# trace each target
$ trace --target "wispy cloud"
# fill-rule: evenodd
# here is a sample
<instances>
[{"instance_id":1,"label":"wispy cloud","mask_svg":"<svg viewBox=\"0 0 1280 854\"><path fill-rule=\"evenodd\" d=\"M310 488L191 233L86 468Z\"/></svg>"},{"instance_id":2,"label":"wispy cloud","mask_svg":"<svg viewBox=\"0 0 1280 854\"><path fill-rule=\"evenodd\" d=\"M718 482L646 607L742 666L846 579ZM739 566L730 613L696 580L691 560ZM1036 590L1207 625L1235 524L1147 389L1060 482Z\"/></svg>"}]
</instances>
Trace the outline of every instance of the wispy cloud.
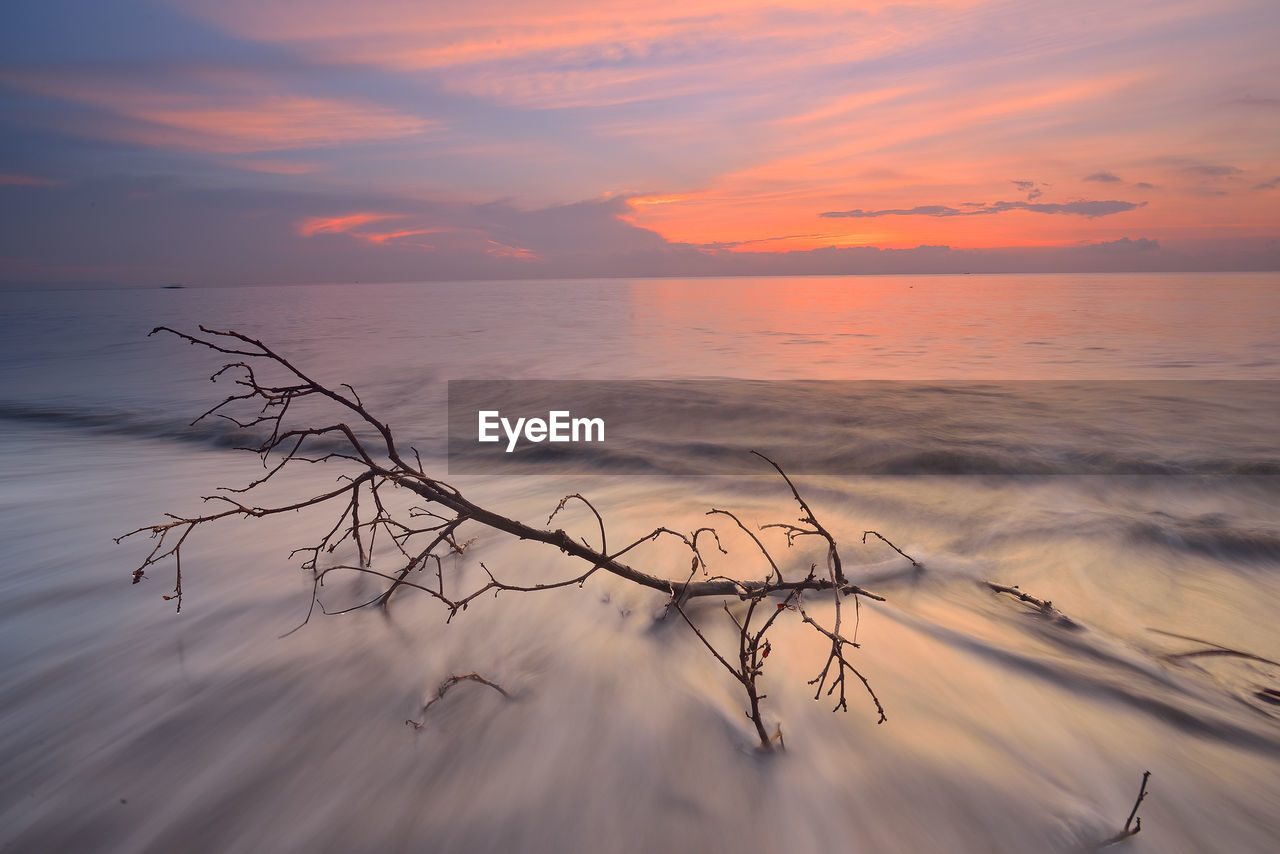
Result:
<instances>
[{"instance_id":1,"label":"wispy cloud","mask_svg":"<svg viewBox=\"0 0 1280 854\"><path fill-rule=\"evenodd\" d=\"M0 186L18 186L47 187L58 186L62 182L51 179L26 174L6 173L0 173Z\"/></svg>"},{"instance_id":2,"label":"wispy cloud","mask_svg":"<svg viewBox=\"0 0 1280 854\"><path fill-rule=\"evenodd\" d=\"M1254 190L1268 190L1280 187L1280 175L1271 179L1255 185Z\"/></svg>"},{"instance_id":3,"label":"wispy cloud","mask_svg":"<svg viewBox=\"0 0 1280 854\"><path fill-rule=\"evenodd\" d=\"M1118 183L1123 182L1121 178L1109 171L1099 171L1086 176L1082 180L1088 182L1111 183Z\"/></svg>"},{"instance_id":4,"label":"wispy cloud","mask_svg":"<svg viewBox=\"0 0 1280 854\"><path fill-rule=\"evenodd\" d=\"M412 237L419 237L431 234L436 234L449 231L449 229L439 228L407 228L391 231L369 231L355 232L354 235L369 242L379 245L402 240ZM424 245L420 240L417 245Z\"/></svg>"},{"instance_id":5,"label":"wispy cloud","mask_svg":"<svg viewBox=\"0 0 1280 854\"><path fill-rule=\"evenodd\" d=\"M295 230L301 237L312 237L319 234L331 234L351 232L367 224L397 218L403 215L397 214L366 212L359 212L329 217L316 216L303 219L296 223Z\"/></svg>"},{"instance_id":6,"label":"wispy cloud","mask_svg":"<svg viewBox=\"0 0 1280 854\"><path fill-rule=\"evenodd\" d=\"M488 240L489 245L485 250L486 254L493 257L511 259L526 262L532 262L542 260L534 252L521 246L511 245L497 241Z\"/></svg>"},{"instance_id":7,"label":"wispy cloud","mask_svg":"<svg viewBox=\"0 0 1280 854\"><path fill-rule=\"evenodd\" d=\"M759 248L771 244L782 244L793 243L797 241L810 242L817 240L830 239L833 235L815 234L796 234L765 237L746 240L718 242L700 244L698 248L705 250L718 250L729 249L733 250Z\"/></svg>"},{"instance_id":8,"label":"wispy cloud","mask_svg":"<svg viewBox=\"0 0 1280 854\"><path fill-rule=\"evenodd\" d=\"M321 171L324 167L318 163L280 159L235 159L224 161L231 168L253 172L283 175L307 175Z\"/></svg>"},{"instance_id":9,"label":"wispy cloud","mask_svg":"<svg viewBox=\"0 0 1280 854\"><path fill-rule=\"evenodd\" d=\"M1046 214L1067 214L1096 218L1132 210L1145 206L1145 202L1137 203L1113 200L1103 201L1082 200L1068 203L1034 203L1015 201L1004 201L981 205L973 203L961 208L939 205L925 205L904 209L830 211L821 213L820 217L835 218L874 218L888 216L918 216L943 217L993 215L1016 210L1022 210Z\"/></svg>"},{"instance_id":10,"label":"wispy cloud","mask_svg":"<svg viewBox=\"0 0 1280 854\"><path fill-rule=\"evenodd\" d=\"M108 74L61 70L0 71L0 82L27 92L97 108L102 114L80 118L67 128L77 133L146 146L222 155L331 147L414 136L429 130L434 122L372 103L282 91L277 80L226 72L174 73L160 80L129 74Z\"/></svg>"},{"instance_id":11,"label":"wispy cloud","mask_svg":"<svg viewBox=\"0 0 1280 854\"><path fill-rule=\"evenodd\" d=\"M1159 241L1147 238L1130 239L1128 236L1114 240L1097 242L1086 244L1087 248L1095 252L1110 253L1121 253L1128 254L1136 252L1153 252L1161 249Z\"/></svg>"},{"instance_id":12,"label":"wispy cloud","mask_svg":"<svg viewBox=\"0 0 1280 854\"><path fill-rule=\"evenodd\" d=\"M1194 175L1212 178L1224 177L1239 174L1244 171L1237 167L1229 165L1198 163L1183 166L1183 171Z\"/></svg>"},{"instance_id":13,"label":"wispy cloud","mask_svg":"<svg viewBox=\"0 0 1280 854\"><path fill-rule=\"evenodd\" d=\"M1011 181L1018 190L1025 193L1027 201L1033 201L1039 198L1043 195L1043 189L1037 186L1037 182L1033 181L1017 180Z\"/></svg>"}]
</instances>

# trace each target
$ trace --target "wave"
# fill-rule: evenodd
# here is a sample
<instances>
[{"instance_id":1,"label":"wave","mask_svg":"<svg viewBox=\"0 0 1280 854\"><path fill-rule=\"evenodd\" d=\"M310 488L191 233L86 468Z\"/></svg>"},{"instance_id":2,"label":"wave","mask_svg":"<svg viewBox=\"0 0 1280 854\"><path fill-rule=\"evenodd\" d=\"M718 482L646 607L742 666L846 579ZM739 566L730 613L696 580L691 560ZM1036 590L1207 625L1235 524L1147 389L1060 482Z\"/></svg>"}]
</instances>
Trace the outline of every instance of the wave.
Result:
<instances>
[{"instance_id":1,"label":"wave","mask_svg":"<svg viewBox=\"0 0 1280 854\"><path fill-rule=\"evenodd\" d=\"M861 476L1064 476L1087 475L1156 476L1244 476L1267 477L1280 475L1280 458L1272 456L1210 457L1179 458L1115 453L1087 454L1069 450L1036 450L996 448L985 442L966 446L943 439L931 445L909 447L880 440L825 433L820 441L804 436L771 434L763 437L737 436L718 443L651 438L618 441L598 446L521 445L510 452L499 446L478 447L464 440L451 442L450 467L461 473L490 474L547 474L604 473L621 474L750 475L768 473L750 452L756 450L779 462L790 474Z\"/></svg>"},{"instance_id":2,"label":"wave","mask_svg":"<svg viewBox=\"0 0 1280 854\"><path fill-rule=\"evenodd\" d=\"M847 425L819 430L814 434L774 429L766 424L757 435L720 435L717 441L653 432L593 446L525 445L508 454L456 442L450 452L450 467L457 472L499 474L733 475L767 473L750 451L757 450L777 460L790 473L800 475L879 475L883 476L954 475L1009 476L1106 475L1280 476L1280 454L1244 450L1237 456L1183 456L1044 446L1011 436L1006 444L991 436L965 440L943 435L921 435L906 441ZM258 445L267 435L262 431L242 428L227 419L212 417L194 424L162 414L117 409L56 407L0 402L0 420L52 426L132 438L180 442L227 449ZM1271 539L1247 536L1220 544L1216 533L1192 527L1176 533L1195 547L1232 553L1260 551L1271 557L1279 546ZM307 443L313 450L339 450L343 442L317 437ZM1153 529L1134 533L1158 541L1168 533Z\"/></svg>"},{"instance_id":3,"label":"wave","mask_svg":"<svg viewBox=\"0 0 1280 854\"><path fill-rule=\"evenodd\" d=\"M1262 693L1274 694L1275 689L1256 685L1233 685L1169 663L1152 652L1108 636L1088 626L1065 627L1010 607L978 607L991 618L1022 630L1022 641L994 640L960 625L951 625L898 608L883 607L879 611L894 620L936 640L977 657L1002 670L1032 677L1082 697L1121 703L1188 734L1211 739L1240 748L1280 757L1280 730L1274 729L1275 715L1256 701ZM1260 715L1256 718L1234 716L1228 711L1233 703L1242 703ZM974 604L971 595L961 594L953 601ZM962 604L959 613L968 611Z\"/></svg>"},{"instance_id":4,"label":"wave","mask_svg":"<svg viewBox=\"0 0 1280 854\"><path fill-rule=\"evenodd\" d=\"M1191 517L1181 517L1155 510L1145 518L1131 523L1127 532L1130 539L1141 544L1156 546L1177 551L1186 551L1223 559L1241 561L1280 561L1280 531L1254 526L1234 524L1218 513Z\"/></svg>"},{"instance_id":5,"label":"wave","mask_svg":"<svg viewBox=\"0 0 1280 854\"><path fill-rule=\"evenodd\" d=\"M69 409L0 403L0 420L76 430L135 439L159 440L200 445L210 448L237 449L258 446L269 435L261 430L242 428L224 418L211 417L194 424L177 419L128 411L100 409ZM321 437L310 439L307 448L328 451L342 449L343 443Z\"/></svg>"}]
</instances>

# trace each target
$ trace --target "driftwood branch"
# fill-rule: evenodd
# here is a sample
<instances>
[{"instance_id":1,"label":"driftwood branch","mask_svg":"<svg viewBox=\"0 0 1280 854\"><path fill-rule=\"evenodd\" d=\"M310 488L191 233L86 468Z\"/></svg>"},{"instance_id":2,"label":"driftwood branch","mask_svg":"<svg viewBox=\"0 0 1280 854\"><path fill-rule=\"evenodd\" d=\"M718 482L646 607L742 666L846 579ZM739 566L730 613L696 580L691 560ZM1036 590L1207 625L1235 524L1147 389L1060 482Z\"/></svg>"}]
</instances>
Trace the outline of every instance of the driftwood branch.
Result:
<instances>
[{"instance_id":1,"label":"driftwood branch","mask_svg":"<svg viewBox=\"0 0 1280 854\"><path fill-rule=\"evenodd\" d=\"M742 686L762 749L770 750L780 734L768 735L761 712L760 676L772 648L767 635L781 615L794 613L831 643L826 663L811 684L837 698L836 709L847 710L845 678L851 673L867 689L883 722L884 710L866 678L848 658L859 645L845 635L844 598L853 596L855 633L861 598L882 602L884 598L847 580L837 540L780 465L762 453L752 452L777 472L801 511L796 523L773 523L756 530L781 529L789 546L801 537L816 537L825 544L827 571L788 579L764 540L731 511L713 508L707 515L727 517L751 539L764 566L727 575L711 573L706 559L708 535L722 558L728 554L715 527L701 527L686 534L664 527L611 551L604 514L579 492L564 496L539 528L469 501L458 489L427 474L415 449L405 457L387 424L376 417L349 384L323 385L264 342L241 333L200 327L197 335L161 326L154 330L231 358L210 377L213 382L233 384L232 392L193 421L219 417L258 437L243 449L259 456L264 473L243 487L221 489L205 498L209 511L193 515L166 514L163 520L128 532L115 541L146 534L155 544L132 573L133 583L145 580L157 566L172 560L175 585L166 597L182 609L182 550L193 530L229 518L266 518L310 508L329 508L332 519L313 542L292 552L313 578L311 598L299 629L317 613L340 614L367 607L389 607L395 593L411 589L438 600L450 621L480 596L543 591L583 585L598 573L606 573L665 595L702 642ZM466 534L485 530L552 547L578 566L560 581L520 583L500 577L482 562L483 580L463 588L460 575L446 572L443 557L463 554L474 539ZM342 472L334 489L280 504L254 504L258 488L285 476L299 464L336 466ZM736 652L718 651L688 613L687 602L698 597L715 597L746 604L740 615L725 607L739 634ZM661 537L678 539L690 552L690 569L678 577L632 565L642 546ZM326 580L334 573L357 574L382 584L377 596L335 610L326 609L319 597ZM588 539L549 526L573 501L586 507L597 530ZM804 609L812 598L829 595L835 606L834 625L825 628ZM388 497L407 493L421 503L405 513ZM914 565L920 565L877 532L877 536ZM351 549L352 559L338 559L339 548ZM472 673L455 679L484 680Z\"/></svg>"},{"instance_id":2,"label":"driftwood branch","mask_svg":"<svg viewBox=\"0 0 1280 854\"><path fill-rule=\"evenodd\" d=\"M515 699L508 691L498 684L474 672L464 674L458 675L452 675L443 681L438 687L435 695L424 704L419 714L420 718L424 719L431 706L443 699L450 689L462 681L473 681L491 688L495 690L508 700ZM409 719L404 722L416 730L420 730L424 725L424 720Z\"/></svg>"},{"instance_id":3,"label":"driftwood branch","mask_svg":"<svg viewBox=\"0 0 1280 854\"><path fill-rule=\"evenodd\" d=\"M1052 602L1034 596L1023 591L1016 585L1004 585L989 581L983 581L984 585L997 594L1008 594L1021 601L1035 607L1040 614L1067 628L1079 628L1079 624L1054 607Z\"/></svg>"},{"instance_id":4,"label":"driftwood branch","mask_svg":"<svg viewBox=\"0 0 1280 854\"><path fill-rule=\"evenodd\" d=\"M1151 771L1144 771L1139 792L1137 797L1121 831L1098 844L1097 848L1101 849L1116 844L1137 834L1141 831L1141 820L1137 815L1140 806L1147 794L1147 785L1151 775Z\"/></svg>"}]
</instances>

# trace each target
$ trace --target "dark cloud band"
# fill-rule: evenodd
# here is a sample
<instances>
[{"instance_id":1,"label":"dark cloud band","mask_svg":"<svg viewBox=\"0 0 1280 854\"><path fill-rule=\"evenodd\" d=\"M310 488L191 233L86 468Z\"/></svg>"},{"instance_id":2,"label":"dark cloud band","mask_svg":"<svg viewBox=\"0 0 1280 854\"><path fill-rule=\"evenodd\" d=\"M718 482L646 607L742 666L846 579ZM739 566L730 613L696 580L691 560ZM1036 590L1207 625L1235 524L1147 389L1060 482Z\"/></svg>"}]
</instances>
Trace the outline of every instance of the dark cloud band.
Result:
<instances>
[{"instance_id":1,"label":"dark cloud band","mask_svg":"<svg viewBox=\"0 0 1280 854\"><path fill-rule=\"evenodd\" d=\"M820 213L821 218L873 218L887 216L926 216L939 217L992 215L1014 210L1023 210L1047 214L1071 214L1095 218L1133 210L1144 206L1146 202L1137 203L1115 200L1084 200L1066 203L1036 203L1016 201L1004 201L963 209L939 205L926 205L905 209L831 211Z\"/></svg>"}]
</instances>

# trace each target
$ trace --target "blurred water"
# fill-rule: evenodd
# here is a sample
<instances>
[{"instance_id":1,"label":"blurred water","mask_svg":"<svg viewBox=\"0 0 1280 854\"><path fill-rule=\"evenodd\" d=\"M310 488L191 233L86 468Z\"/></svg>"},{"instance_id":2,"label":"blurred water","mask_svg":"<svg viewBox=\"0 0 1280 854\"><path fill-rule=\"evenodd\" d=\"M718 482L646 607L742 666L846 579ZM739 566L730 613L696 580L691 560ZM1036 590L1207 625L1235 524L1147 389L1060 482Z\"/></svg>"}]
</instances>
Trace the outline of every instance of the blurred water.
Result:
<instances>
[{"instance_id":1,"label":"blurred water","mask_svg":"<svg viewBox=\"0 0 1280 854\"><path fill-rule=\"evenodd\" d=\"M206 380L220 362L171 338L145 338L155 325L231 327L264 338L320 378L348 383L439 471L444 467L444 381L465 378L529 379L1280 380L1280 276L1085 276L435 284L1 293L0 340L0 842L7 850L220 851L1069 850L1115 833L1128 813L1143 769L1154 773L1134 851L1272 851L1280 826L1280 710L1264 691L1280 688L1280 667L1236 656L1168 657L1205 646L1163 633L1183 634L1280 661L1280 518L1276 477L1215 475L802 477L798 485L840 542L856 579L890 600L862 606L857 661L887 707L882 727L861 695L837 715L804 684L822 664L821 638L786 620L776 629L765 679L767 721L782 726L788 750L780 759L759 759L736 687L682 625L661 621L662 598L600 577L577 589L480 601L446 627L438 605L405 595L392 611L323 619L281 640L304 614L311 580L285 558L326 520L307 516L230 523L198 533L185 553L183 614L160 600L171 579L128 584L147 544L109 539L172 510L194 511L216 485L252 479L256 465L223 429L187 430L184 424L228 392ZM538 524L566 491L584 490L609 520L611 540L703 525L707 507L731 507L750 523L794 520L790 494L774 477L453 477L471 499ZM1176 435L1183 451L1254 464L1274 453L1266 398L1224 403ZM484 535L468 556L512 578L553 577L569 568L539 548ZM404 726L447 674L478 670L517 693L512 704L480 685L462 684L433 709L421 732ZM1023 586L1082 625L1071 631L979 586L981 578ZM759 434L722 437L725 446L766 446L777 458L814 441L761 423ZM760 575L748 542L726 533L725 571ZM1044 440L1015 423L988 426L994 452ZM654 546L633 562L677 576L688 558ZM868 527L880 531L927 565L917 574L883 544L858 542ZM796 574L822 555L769 539ZM1223 442L1213 419L1260 426L1252 440ZM653 452L674 459L699 453L691 437L669 436ZM326 591L326 605L354 602L367 587L355 578ZM333 475L307 466L293 487L304 494L331 486ZM730 639L717 601L697 609L712 636ZM1116 449L1102 429L1067 449L1096 454ZM877 430L920 416L908 405L877 412ZM938 423L938 441L956 441L964 412ZM594 523L581 512L562 521L590 538ZM478 571L471 560L453 567L461 583Z\"/></svg>"}]
</instances>

